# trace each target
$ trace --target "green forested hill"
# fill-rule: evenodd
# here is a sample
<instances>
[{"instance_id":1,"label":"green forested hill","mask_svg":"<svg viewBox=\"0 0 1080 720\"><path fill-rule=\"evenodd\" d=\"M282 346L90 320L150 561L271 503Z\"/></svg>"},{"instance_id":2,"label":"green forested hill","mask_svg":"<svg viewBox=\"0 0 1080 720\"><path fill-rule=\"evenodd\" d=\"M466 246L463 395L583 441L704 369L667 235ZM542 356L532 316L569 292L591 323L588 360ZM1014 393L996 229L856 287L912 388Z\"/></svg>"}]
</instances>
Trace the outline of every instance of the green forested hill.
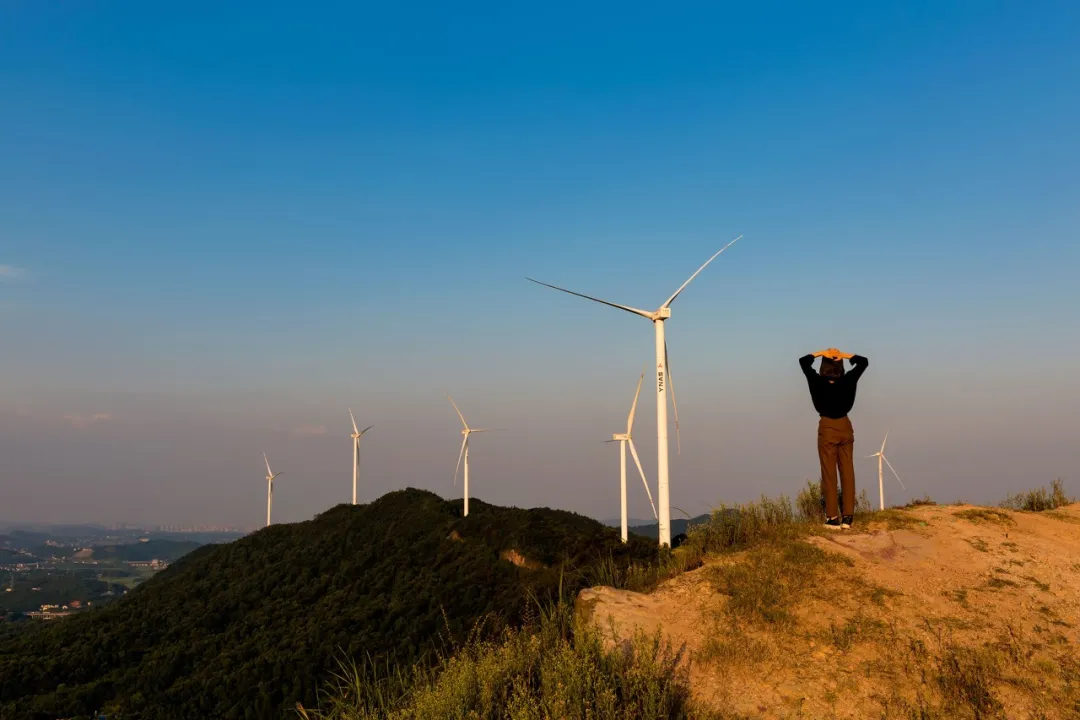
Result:
<instances>
[{"instance_id":1,"label":"green forested hill","mask_svg":"<svg viewBox=\"0 0 1080 720\"><path fill-rule=\"evenodd\" d=\"M367 655L396 664L414 663L428 656L442 634L462 639L481 617L492 614L514 623L531 593L543 597L557 591L560 582L570 591L582 583L581 569L605 556L622 563L653 559L655 544L640 537L623 547L615 531L583 516L560 511L503 509L472 499L469 518L460 517L461 503L445 501L431 493L413 489L391 493L366 506L338 506L306 523L273 526L226 545L200 547L110 607L51 623L0 642L0 719L72 717L108 708L111 718L290 718L297 700L311 706L341 651L355 657ZM544 568L520 568L499 556L510 549Z\"/></svg>"}]
</instances>

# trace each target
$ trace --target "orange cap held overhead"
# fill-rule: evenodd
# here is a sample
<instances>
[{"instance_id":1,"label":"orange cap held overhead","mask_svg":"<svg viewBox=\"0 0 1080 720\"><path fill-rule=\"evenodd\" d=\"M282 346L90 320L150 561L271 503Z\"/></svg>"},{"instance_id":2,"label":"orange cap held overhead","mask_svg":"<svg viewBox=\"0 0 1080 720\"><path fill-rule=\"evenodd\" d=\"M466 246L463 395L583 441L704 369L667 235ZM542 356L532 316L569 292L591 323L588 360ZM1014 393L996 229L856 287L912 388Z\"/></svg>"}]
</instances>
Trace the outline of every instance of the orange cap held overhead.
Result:
<instances>
[{"instance_id":1,"label":"orange cap held overhead","mask_svg":"<svg viewBox=\"0 0 1080 720\"><path fill-rule=\"evenodd\" d=\"M815 357L825 357L834 360L851 359L855 355L847 353L835 348L826 348L828 349L818 351L812 354Z\"/></svg>"}]
</instances>

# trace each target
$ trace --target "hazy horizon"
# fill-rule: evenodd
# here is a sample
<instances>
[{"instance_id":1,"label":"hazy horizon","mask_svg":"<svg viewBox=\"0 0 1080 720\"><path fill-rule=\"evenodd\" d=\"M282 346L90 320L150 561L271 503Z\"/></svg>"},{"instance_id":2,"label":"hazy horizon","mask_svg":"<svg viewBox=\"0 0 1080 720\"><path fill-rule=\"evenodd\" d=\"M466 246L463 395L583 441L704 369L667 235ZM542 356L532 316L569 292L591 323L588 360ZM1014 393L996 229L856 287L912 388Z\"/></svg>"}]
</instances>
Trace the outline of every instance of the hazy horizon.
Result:
<instances>
[{"instance_id":1,"label":"hazy horizon","mask_svg":"<svg viewBox=\"0 0 1080 720\"><path fill-rule=\"evenodd\" d=\"M888 503L924 496L988 504L1059 477L1080 496L1080 377L1080 321L1080 181L1079 7L1065 2L1003 7L935 3L704 5L673 10L558 4L523 11L496 4L465 14L446 7L261 5L259 10L196 1L179 10L119 1L68 6L17 3L0 10L0 333L0 520L259 526L265 519L264 451L282 477L275 483L274 522L300 521L352 497L348 407L372 430L361 441L361 502L409 485L460 498L451 480L461 438L448 391L472 424L507 429L471 440L471 495L494 504L568 509L602 519L618 516L618 450L602 442L623 428L639 373L653 363L653 330L644 319L528 283L527 276L619 303L655 309L710 255L738 234L745 236L704 271L676 301L667 327L682 439L679 455L671 422L671 503L694 516L714 505L797 491L817 473L816 420L796 358L831 345L870 357L854 411L857 485L876 500L876 450L889 430L887 454L909 489L886 477ZM655 494L655 391L647 374L634 429L637 447ZM627 482L632 517L652 516L632 461Z\"/></svg>"}]
</instances>

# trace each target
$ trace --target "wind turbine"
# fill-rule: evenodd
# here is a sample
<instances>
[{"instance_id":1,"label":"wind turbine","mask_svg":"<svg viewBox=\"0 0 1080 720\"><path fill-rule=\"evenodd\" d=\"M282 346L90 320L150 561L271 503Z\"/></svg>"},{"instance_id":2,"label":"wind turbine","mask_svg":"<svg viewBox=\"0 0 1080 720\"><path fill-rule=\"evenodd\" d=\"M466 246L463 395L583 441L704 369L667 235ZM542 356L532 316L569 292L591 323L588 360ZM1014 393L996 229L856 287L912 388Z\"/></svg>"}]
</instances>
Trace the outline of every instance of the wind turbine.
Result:
<instances>
[{"instance_id":1,"label":"wind turbine","mask_svg":"<svg viewBox=\"0 0 1080 720\"><path fill-rule=\"evenodd\" d=\"M353 430L351 437L353 440L353 471L352 494L352 504L357 505L357 485L359 465L359 455L360 437L374 426L369 426L362 431L358 430L354 415L349 408L350 418L352 422Z\"/></svg>"},{"instance_id":2,"label":"wind turbine","mask_svg":"<svg viewBox=\"0 0 1080 720\"><path fill-rule=\"evenodd\" d=\"M628 540L627 499L626 480L626 447L628 443L632 455L646 490L654 514L654 518L658 518L655 504L632 439L632 430L637 403L644 375L644 371L639 379L633 402L628 418L626 432L613 434L612 439L604 442L619 442L620 466L621 516L621 536L624 543Z\"/></svg>"},{"instance_id":3,"label":"wind turbine","mask_svg":"<svg viewBox=\"0 0 1080 720\"><path fill-rule=\"evenodd\" d=\"M657 389L657 451L659 511L659 544L670 546L670 506L667 409L666 394L671 382L664 323L671 317L671 304L698 274L720 254L742 237L741 234L719 250L701 266L655 311L648 311L607 301L529 278L534 283L635 314L650 320L654 324ZM676 408L675 415L677 437L679 428ZM674 405L674 392L672 387L672 397Z\"/></svg>"},{"instance_id":4,"label":"wind turbine","mask_svg":"<svg viewBox=\"0 0 1080 720\"><path fill-rule=\"evenodd\" d=\"M275 474L271 471L267 456L263 453L268 475L266 477L268 484L267 507L267 519L266 524L268 527L271 523L272 498L273 490L273 480L282 473L280 472Z\"/></svg>"},{"instance_id":5,"label":"wind turbine","mask_svg":"<svg viewBox=\"0 0 1080 720\"><path fill-rule=\"evenodd\" d=\"M883 493L883 461L891 470L902 488L906 489L897 473L885 455L884 451L888 435L887 431L879 452L866 457L871 458L878 458L879 482L879 506L881 510L885 509Z\"/></svg>"},{"instance_id":6,"label":"wind turbine","mask_svg":"<svg viewBox=\"0 0 1080 720\"><path fill-rule=\"evenodd\" d=\"M460 433L464 436L457 464L455 468L454 482L455 486L457 474L464 458L463 490L464 488L464 516L467 516L469 511L469 451L468 446L470 434L490 431L489 429L475 428L470 428L462 414L448 393L448 397L463 425L463 429Z\"/></svg>"}]
</instances>

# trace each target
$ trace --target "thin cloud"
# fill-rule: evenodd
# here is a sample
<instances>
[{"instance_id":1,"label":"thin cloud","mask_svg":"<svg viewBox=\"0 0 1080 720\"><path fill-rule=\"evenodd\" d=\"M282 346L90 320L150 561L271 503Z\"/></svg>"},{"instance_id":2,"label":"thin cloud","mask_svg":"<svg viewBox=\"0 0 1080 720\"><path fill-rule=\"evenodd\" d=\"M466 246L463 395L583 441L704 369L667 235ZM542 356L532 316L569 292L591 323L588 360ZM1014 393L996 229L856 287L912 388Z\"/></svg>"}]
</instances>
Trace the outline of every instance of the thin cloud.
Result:
<instances>
[{"instance_id":1,"label":"thin cloud","mask_svg":"<svg viewBox=\"0 0 1080 720\"><path fill-rule=\"evenodd\" d=\"M67 414L63 416L63 419L76 428L82 429L96 422L111 421L114 417L109 413L95 413L88 416L73 414Z\"/></svg>"},{"instance_id":2,"label":"thin cloud","mask_svg":"<svg viewBox=\"0 0 1080 720\"><path fill-rule=\"evenodd\" d=\"M0 279L16 279L23 276L26 272L22 269L11 265L0 264Z\"/></svg>"},{"instance_id":3,"label":"thin cloud","mask_svg":"<svg viewBox=\"0 0 1080 720\"><path fill-rule=\"evenodd\" d=\"M324 425L301 425L292 429L293 434L306 437L323 435L327 434L327 427Z\"/></svg>"}]
</instances>

